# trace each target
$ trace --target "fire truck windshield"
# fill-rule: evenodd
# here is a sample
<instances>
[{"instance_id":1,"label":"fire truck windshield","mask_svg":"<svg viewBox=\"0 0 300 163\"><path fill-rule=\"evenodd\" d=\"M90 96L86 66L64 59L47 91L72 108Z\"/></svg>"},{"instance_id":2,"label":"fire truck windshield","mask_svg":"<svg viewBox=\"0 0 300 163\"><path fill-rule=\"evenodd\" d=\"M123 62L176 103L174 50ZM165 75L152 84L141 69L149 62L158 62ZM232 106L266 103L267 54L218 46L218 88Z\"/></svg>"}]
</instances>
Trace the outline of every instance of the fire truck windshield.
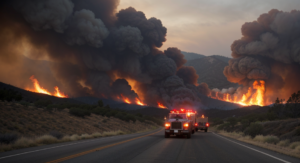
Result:
<instances>
[{"instance_id":1,"label":"fire truck windshield","mask_svg":"<svg viewBox=\"0 0 300 163\"><path fill-rule=\"evenodd\" d=\"M187 119L186 114L170 114L169 117L169 119Z\"/></svg>"}]
</instances>

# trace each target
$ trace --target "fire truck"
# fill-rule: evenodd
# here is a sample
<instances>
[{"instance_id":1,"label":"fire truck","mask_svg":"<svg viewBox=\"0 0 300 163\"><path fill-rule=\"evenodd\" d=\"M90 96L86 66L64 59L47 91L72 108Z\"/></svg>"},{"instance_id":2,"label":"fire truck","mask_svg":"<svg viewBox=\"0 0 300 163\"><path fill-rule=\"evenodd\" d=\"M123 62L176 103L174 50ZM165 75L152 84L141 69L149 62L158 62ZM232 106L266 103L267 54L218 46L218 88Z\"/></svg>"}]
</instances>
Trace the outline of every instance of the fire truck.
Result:
<instances>
[{"instance_id":1,"label":"fire truck","mask_svg":"<svg viewBox=\"0 0 300 163\"><path fill-rule=\"evenodd\" d=\"M209 125L208 121L208 117L205 117L203 114L201 117L197 118L197 120L195 124L195 129L196 131L201 130L205 130L203 131L207 132Z\"/></svg>"},{"instance_id":2,"label":"fire truck","mask_svg":"<svg viewBox=\"0 0 300 163\"><path fill-rule=\"evenodd\" d=\"M179 109L179 110L174 109L170 111L169 116L165 123L165 138L169 138L171 136L169 135L174 135L178 136L185 135L188 137L186 138L191 138L191 134L194 134L195 130L196 117L197 113L196 111L183 109Z\"/></svg>"}]
</instances>

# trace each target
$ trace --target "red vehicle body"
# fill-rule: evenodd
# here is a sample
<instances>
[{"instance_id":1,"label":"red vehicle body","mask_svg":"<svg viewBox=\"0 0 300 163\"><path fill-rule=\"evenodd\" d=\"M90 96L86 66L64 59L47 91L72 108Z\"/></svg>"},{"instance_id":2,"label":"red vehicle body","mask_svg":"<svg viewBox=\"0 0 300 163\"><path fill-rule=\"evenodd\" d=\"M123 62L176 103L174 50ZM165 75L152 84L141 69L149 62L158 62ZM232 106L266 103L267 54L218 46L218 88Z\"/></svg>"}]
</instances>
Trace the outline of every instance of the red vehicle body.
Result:
<instances>
[{"instance_id":1,"label":"red vehicle body","mask_svg":"<svg viewBox=\"0 0 300 163\"><path fill-rule=\"evenodd\" d=\"M169 138L171 134L172 135L177 135L175 136L186 135L188 139L189 138L190 138L192 133L193 135L195 131L196 115L197 114L195 111L182 109L178 110L173 109L169 114L169 116L165 123L165 138Z\"/></svg>"}]
</instances>

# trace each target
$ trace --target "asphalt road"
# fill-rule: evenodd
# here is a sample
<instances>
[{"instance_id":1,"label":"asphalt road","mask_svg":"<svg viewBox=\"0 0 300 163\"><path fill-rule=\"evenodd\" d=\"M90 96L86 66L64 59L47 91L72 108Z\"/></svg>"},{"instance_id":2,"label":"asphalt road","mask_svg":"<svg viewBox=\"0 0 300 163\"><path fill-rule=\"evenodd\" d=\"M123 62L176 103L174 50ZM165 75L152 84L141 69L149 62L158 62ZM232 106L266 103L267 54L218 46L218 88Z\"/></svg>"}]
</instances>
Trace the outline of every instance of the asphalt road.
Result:
<instances>
[{"instance_id":1,"label":"asphalt road","mask_svg":"<svg viewBox=\"0 0 300 163\"><path fill-rule=\"evenodd\" d=\"M300 159L281 154L265 149L224 137L211 132L196 132L191 139L173 137L169 138L164 138L164 131L160 129L155 131L144 133L117 136L94 139L56 144L30 148L0 153L0 163L24 163L28 162L32 163L45 162L84 163L112 163L116 162L121 163L125 162L134 163L145 163L149 162L158 163L183 163L187 162L220 163L275 163L285 162L300 163Z\"/></svg>"}]
</instances>

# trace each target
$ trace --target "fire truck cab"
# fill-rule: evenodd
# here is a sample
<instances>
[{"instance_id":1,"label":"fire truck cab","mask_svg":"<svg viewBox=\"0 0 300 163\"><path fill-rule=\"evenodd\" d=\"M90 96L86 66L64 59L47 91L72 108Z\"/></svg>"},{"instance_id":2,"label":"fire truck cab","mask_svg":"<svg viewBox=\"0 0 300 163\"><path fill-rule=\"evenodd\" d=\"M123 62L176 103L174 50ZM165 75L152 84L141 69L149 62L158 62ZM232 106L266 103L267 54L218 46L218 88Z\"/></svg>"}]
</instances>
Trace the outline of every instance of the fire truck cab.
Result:
<instances>
[{"instance_id":1,"label":"fire truck cab","mask_svg":"<svg viewBox=\"0 0 300 163\"><path fill-rule=\"evenodd\" d=\"M205 130L203 131L207 132L209 125L208 121L208 117L205 117L203 114L202 116L197 118L197 120L195 124L195 129L196 131L201 130Z\"/></svg>"},{"instance_id":2,"label":"fire truck cab","mask_svg":"<svg viewBox=\"0 0 300 163\"><path fill-rule=\"evenodd\" d=\"M192 133L193 135L195 131L196 115L197 114L195 111L191 110L182 109L178 110L174 109L171 112L170 110L169 116L165 123L165 138L169 138L171 134L172 135L177 135L175 136L186 135L188 139L189 138L190 138Z\"/></svg>"}]
</instances>

